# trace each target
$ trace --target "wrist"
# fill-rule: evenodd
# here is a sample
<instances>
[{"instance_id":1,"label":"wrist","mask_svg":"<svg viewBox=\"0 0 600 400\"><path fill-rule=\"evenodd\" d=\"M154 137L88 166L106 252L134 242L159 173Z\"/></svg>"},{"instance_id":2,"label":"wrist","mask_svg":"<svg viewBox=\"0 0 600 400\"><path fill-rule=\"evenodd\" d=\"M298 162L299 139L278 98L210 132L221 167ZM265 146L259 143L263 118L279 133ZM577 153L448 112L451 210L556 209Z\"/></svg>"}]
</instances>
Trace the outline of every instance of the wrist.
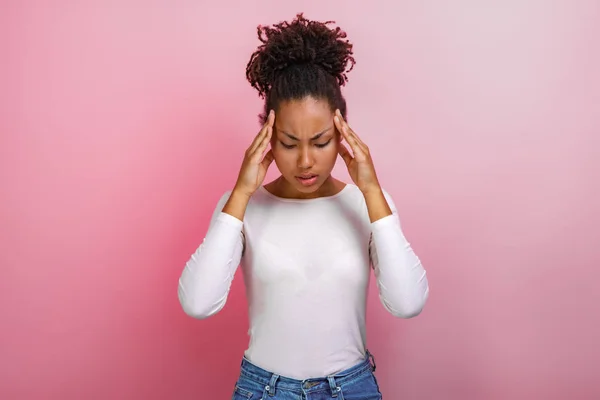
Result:
<instances>
[{"instance_id":1,"label":"wrist","mask_svg":"<svg viewBox=\"0 0 600 400\"><path fill-rule=\"evenodd\" d=\"M228 200L224 206L222 212L226 213L238 219L243 221L247 205L248 205L251 195L247 195L245 192L234 189L231 193Z\"/></svg>"},{"instance_id":2,"label":"wrist","mask_svg":"<svg viewBox=\"0 0 600 400\"><path fill-rule=\"evenodd\" d=\"M380 185L374 185L374 186L361 190L363 194L363 196L368 197L376 197L381 196L383 195L383 191Z\"/></svg>"},{"instance_id":3,"label":"wrist","mask_svg":"<svg viewBox=\"0 0 600 400\"><path fill-rule=\"evenodd\" d=\"M372 223L392 214L392 211L389 206L385 197L383 190L379 187L374 187L371 189L363 191L363 193L366 203L371 223Z\"/></svg>"},{"instance_id":4,"label":"wrist","mask_svg":"<svg viewBox=\"0 0 600 400\"><path fill-rule=\"evenodd\" d=\"M240 188L236 186L237 187L234 187L231 193L230 197L235 198L239 200L249 200L253 193L248 191L248 190Z\"/></svg>"}]
</instances>

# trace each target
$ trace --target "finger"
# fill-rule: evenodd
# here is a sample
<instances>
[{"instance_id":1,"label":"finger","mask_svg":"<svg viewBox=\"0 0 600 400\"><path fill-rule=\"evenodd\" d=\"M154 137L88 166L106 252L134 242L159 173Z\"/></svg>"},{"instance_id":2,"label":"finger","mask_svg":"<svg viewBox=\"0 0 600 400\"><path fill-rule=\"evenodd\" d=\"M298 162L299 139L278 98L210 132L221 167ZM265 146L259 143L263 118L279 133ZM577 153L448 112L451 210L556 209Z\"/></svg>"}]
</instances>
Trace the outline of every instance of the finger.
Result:
<instances>
[{"instance_id":1,"label":"finger","mask_svg":"<svg viewBox=\"0 0 600 400\"><path fill-rule=\"evenodd\" d=\"M344 118L339 109L337 111L336 109L336 114L340 122L340 124L344 129L344 126L349 133L351 130L347 122Z\"/></svg>"},{"instance_id":2,"label":"finger","mask_svg":"<svg viewBox=\"0 0 600 400\"><path fill-rule=\"evenodd\" d=\"M354 137L350 135L347 128L343 123L341 118L337 115L334 118L334 119L336 126L341 133L343 137L346 141L351 147L352 151L356 154L356 152L361 151L363 150L359 147L358 143Z\"/></svg>"},{"instance_id":3,"label":"finger","mask_svg":"<svg viewBox=\"0 0 600 400\"><path fill-rule=\"evenodd\" d=\"M263 142L264 136L268 134L269 127L272 128L275 114L273 110L270 110L269 114L265 123L247 150L247 154L251 154L255 152L256 148Z\"/></svg>"},{"instance_id":4,"label":"finger","mask_svg":"<svg viewBox=\"0 0 600 400\"><path fill-rule=\"evenodd\" d=\"M262 141L250 155L256 162L258 162L262 156L270 141L273 129L269 126L267 126L266 133L267 134L263 137Z\"/></svg>"},{"instance_id":5,"label":"finger","mask_svg":"<svg viewBox=\"0 0 600 400\"><path fill-rule=\"evenodd\" d=\"M337 120L337 124L336 124L339 128L339 130L343 133L345 137L354 139L354 141L358 143L357 139L350 128L346 121L344 119L339 109L337 110L336 111L336 115L335 119Z\"/></svg>"},{"instance_id":6,"label":"finger","mask_svg":"<svg viewBox=\"0 0 600 400\"><path fill-rule=\"evenodd\" d=\"M354 139L357 144L361 147L363 151L367 152L368 147L366 145L358 136L352 129L347 122L343 117L338 109L336 113L341 122L342 127L345 127L346 129L347 134Z\"/></svg>"},{"instance_id":7,"label":"finger","mask_svg":"<svg viewBox=\"0 0 600 400\"><path fill-rule=\"evenodd\" d=\"M266 123L267 125L272 127L275 119L275 111L271 109L269 112Z\"/></svg>"},{"instance_id":8,"label":"finger","mask_svg":"<svg viewBox=\"0 0 600 400\"><path fill-rule=\"evenodd\" d=\"M274 156L271 148L265 155L261 163L261 164L265 169L266 170L272 162L274 160Z\"/></svg>"},{"instance_id":9,"label":"finger","mask_svg":"<svg viewBox=\"0 0 600 400\"><path fill-rule=\"evenodd\" d=\"M338 130L341 134L343 125L342 123L342 119L338 116L339 110L337 110L334 116L334 123L337 130Z\"/></svg>"},{"instance_id":10,"label":"finger","mask_svg":"<svg viewBox=\"0 0 600 400\"><path fill-rule=\"evenodd\" d=\"M348 167L350 164L353 158L352 156L346 147L341 143L340 143L338 148L338 152Z\"/></svg>"}]
</instances>

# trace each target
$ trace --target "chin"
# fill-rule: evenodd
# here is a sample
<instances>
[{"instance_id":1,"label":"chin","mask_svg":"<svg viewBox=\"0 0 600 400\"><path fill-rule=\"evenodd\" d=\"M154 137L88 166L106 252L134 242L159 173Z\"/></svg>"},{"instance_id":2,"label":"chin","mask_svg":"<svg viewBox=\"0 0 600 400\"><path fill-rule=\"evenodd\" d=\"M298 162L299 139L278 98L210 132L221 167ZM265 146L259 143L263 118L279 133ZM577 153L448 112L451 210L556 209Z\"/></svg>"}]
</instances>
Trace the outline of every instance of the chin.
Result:
<instances>
[{"instance_id":1,"label":"chin","mask_svg":"<svg viewBox=\"0 0 600 400\"><path fill-rule=\"evenodd\" d=\"M321 186L321 184L315 184L315 185L308 187L307 187L300 185L295 185L295 187L299 192L306 193L313 193L319 190Z\"/></svg>"}]
</instances>

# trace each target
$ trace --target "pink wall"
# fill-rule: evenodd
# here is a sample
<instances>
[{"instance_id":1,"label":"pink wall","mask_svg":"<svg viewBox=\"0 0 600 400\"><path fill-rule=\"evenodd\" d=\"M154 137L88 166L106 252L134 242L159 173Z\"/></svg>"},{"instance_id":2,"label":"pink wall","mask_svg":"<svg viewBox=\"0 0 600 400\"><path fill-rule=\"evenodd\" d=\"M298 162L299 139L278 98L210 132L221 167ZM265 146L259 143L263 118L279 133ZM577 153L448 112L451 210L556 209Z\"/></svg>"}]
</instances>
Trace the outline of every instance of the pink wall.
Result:
<instances>
[{"instance_id":1,"label":"pink wall","mask_svg":"<svg viewBox=\"0 0 600 400\"><path fill-rule=\"evenodd\" d=\"M214 203L233 184L243 151L256 132L260 101L245 80L244 67L256 44L255 26L291 18L300 10L310 18L338 20L353 40L358 62L346 91L352 125L372 149L380 177L400 208L406 232L428 270L432 293L426 309L416 320L398 320L387 314L371 292L368 323L370 347L377 359L379 382L387 399L600 399L598 376L600 369L599 252L596 248L600 218L600 77L600 4L596 1L516 1L360 2L308 2L303 10L284 1L230 2L55 2L3 2L0 13L0 266L0 399L228 399L246 343L247 319L242 281L237 277L227 307L218 315L206 321L191 320L181 311L176 294L177 280L187 258L203 238ZM335 171L347 180L341 161Z\"/></svg>"}]
</instances>

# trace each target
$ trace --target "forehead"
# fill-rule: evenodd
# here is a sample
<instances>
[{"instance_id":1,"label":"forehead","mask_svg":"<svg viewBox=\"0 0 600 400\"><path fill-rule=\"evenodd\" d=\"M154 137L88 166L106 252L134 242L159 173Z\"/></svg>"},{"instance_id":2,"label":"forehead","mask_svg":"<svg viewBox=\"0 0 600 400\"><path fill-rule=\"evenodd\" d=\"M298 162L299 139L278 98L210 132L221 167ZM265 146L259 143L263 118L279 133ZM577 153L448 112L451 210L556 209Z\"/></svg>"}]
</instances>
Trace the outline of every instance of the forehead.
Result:
<instances>
[{"instance_id":1,"label":"forehead","mask_svg":"<svg viewBox=\"0 0 600 400\"><path fill-rule=\"evenodd\" d=\"M333 122L333 114L327 101L310 97L299 100L291 100L280 103L275 120L275 125L277 130L281 130L287 133L298 135L312 135L330 126Z\"/></svg>"}]
</instances>

